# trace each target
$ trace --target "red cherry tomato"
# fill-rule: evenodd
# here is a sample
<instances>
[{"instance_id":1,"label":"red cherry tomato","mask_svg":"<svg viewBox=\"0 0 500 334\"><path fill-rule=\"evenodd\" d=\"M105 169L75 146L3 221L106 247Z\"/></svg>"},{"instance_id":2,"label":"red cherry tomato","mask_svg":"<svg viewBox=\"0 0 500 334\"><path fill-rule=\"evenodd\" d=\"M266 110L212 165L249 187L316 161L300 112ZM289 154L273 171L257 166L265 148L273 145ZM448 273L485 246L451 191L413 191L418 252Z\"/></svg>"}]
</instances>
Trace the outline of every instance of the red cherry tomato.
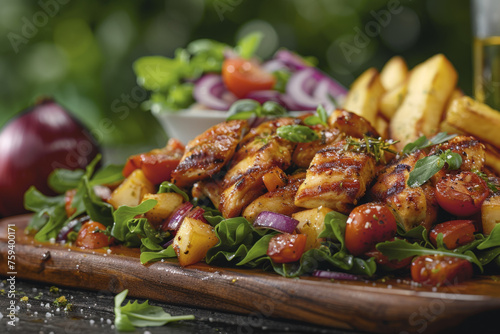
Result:
<instances>
[{"instance_id":1,"label":"red cherry tomato","mask_svg":"<svg viewBox=\"0 0 500 334\"><path fill-rule=\"evenodd\" d=\"M436 185L436 198L439 204L443 209L456 216L470 216L480 211L482 203L483 203L490 193L489 189L485 181L476 174L472 172L465 171L454 175L449 175L439 181Z\"/></svg>"},{"instance_id":2,"label":"red cherry tomato","mask_svg":"<svg viewBox=\"0 0 500 334\"><path fill-rule=\"evenodd\" d=\"M232 58L225 60L222 66L222 77L225 84L229 91L230 91L239 98L244 98L249 92L263 90L269 90L273 88L275 84L275 79L272 74L264 71L257 63L247 60L239 58Z\"/></svg>"},{"instance_id":3,"label":"red cherry tomato","mask_svg":"<svg viewBox=\"0 0 500 334\"><path fill-rule=\"evenodd\" d=\"M155 184L170 180L172 171L176 168L180 161L184 152L184 145L175 139L170 139L166 147L161 149L156 149L149 152L136 155L129 157L125 166L122 172L125 177L129 176L135 169L141 169L148 180Z\"/></svg>"},{"instance_id":4,"label":"red cherry tomato","mask_svg":"<svg viewBox=\"0 0 500 334\"><path fill-rule=\"evenodd\" d=\"M94 221L90 221L83 224L78 234L76 241L76 246L79 247L91 249L106 247L110 245L110 238L102 232L97 232L100 230L104 230L107 228L102 224Z\"/></svg>"},{"instance_id":5,"label":"red cherry tomato","mask_svg":"<svg viewBox=\"0 0 500 334\"><path fill-rule=\"evenodd\" d=\"M387 256L386 256L376 249L374 249L364 254L369 257L374 257L377 264L387 271L392 271L401 269L409 266L411 262L412 258L413 257L409 257L399 261L400 260L389 260Z\"/></svg>"},{"instance_id":6,"label":"red cherry tomato","mask_svg":"<svg viewBox=\"0 0 500 334\"><path fill-rule=\"evenodd\" d=\"M411 272L412 280L419 283L436 286L443 285L450 285L470 279L473 275L473 268L471 263L464 259L440 255L426 255L417 257L412 263L411 268Z\"/></svg>"},{"instance_id":7,"label":"red cherry tomato","mask_svg":"<svg viewBox=\"0 0 500 334\"><path fill-rule=\"evenodd\" d=\"M430 240L436 247L437 243L437 237L439 233L443 233L443 242L447 248L451 250L463 245L467 244L471 242L475 239L474 233L476 230L474 221L470 220L456 220L437 224L431 231L429 235Z\"/></svg>"},{"instance_id":8,"label":"red cherry tomato","mask_svg":"<svg viewBox=\"0 0 500 334\"><path fill-rule=\"evenodd\" d=\"M284 233L272 237L269 243L267 254L275 263L286 263L298 261L301 257L304 252L307 238L307 236L303 234L292 234Z\"/></svg>"},{"instance_id":9,"label":"red cherry tomato","mask_svg":"<svg viewBox=\"0 0 500 334\"><path fill-rule=\"evenodd\" d=\"M73 201L74 197L76 194L77 190L76 189L72 189L65 192L65 209L67 216L67 217L71 217L76 211L77 209L73 207L72 206Z\"/></svg>"},{"instance_id":10,"label":"red cherry tomato","mask_svg":"<svg viewBox=\"0 0 500 334\"><path fill-rule=\"evenodd\" d=\"M392 239L396 235L397 225L395 218L390 209L386 205L375 203L368 203L359 206L354 209L349 216L346 227L345 236L345 244L347 249L351 254L356 256L361 255L373 249L377 243Z\"/></svg>"}]
</instances>

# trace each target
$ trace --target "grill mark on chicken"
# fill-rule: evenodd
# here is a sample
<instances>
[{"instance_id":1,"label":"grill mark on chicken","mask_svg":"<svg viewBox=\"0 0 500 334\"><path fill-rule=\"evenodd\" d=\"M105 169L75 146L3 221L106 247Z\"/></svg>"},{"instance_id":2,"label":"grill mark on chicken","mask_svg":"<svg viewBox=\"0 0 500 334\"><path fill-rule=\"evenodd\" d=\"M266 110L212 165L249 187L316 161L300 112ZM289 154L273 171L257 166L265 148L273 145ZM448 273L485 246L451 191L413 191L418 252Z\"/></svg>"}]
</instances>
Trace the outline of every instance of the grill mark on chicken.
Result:
<instances>
[{"instance_id":1,"label":"grill mark on chicken","mask_svg":"<svg viewBox=\"0 0 500 334\"><path fill-rule=\"evenodd\" d=\"M339 129L326 129L321 132L321 138L318 140L306 143L298 143L295 149L293 154L292 161L295 165L301 168L308 168L316 153L322 149L344 138L344 134L340 133Z\"/></svg>"},{"instance_id":2,"label":"grill mark on chicken","mask_svg":"<svg viewBox=\"0 0 500 334\"><path fill-rule=\"evenodd\" d=\"M188 143L183 156L179 164L172 174L172 182L181 187L186 187L196 182L210 177L220 171L223 167L232 157L241 138L242 133L247 127L247 120L234 120L215 125Z\"/></svg>"}]
</instances>

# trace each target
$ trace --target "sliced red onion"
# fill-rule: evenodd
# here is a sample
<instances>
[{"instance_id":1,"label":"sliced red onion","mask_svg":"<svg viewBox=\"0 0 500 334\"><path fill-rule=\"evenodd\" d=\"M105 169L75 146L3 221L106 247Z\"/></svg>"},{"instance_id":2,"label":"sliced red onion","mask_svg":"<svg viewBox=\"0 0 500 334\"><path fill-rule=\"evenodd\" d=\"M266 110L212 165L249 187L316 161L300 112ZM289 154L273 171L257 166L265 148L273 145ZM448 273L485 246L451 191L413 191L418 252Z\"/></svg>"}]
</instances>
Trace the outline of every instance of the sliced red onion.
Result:
<instances>
[{"instance_id":1,"label":"sliced red onion","mask_svg":"<svg viewBox=\"0 0 500 334\"><path fill-rule=\"evenodd\" d=\"M184 218L186 217L193 207L193 206L194 205L189 202L185 202L176 209L162 226L162 230L166 230L177 231L179 228Z\"/></svg>"},{"instance_id":2,"label":"sliced red onion","mask_svg":"<svg viewBox=\"0 0 500 334\"><path fill-rule=\"evenodd\" d=\"M256 218L253 224L254 227L259 228L269 228L280 232L287 233L294 233L295 229L299 222L291 217L281 214L269 211L262 211Z\"/></svg>"},{"instance_id":3,"label":"sliced red onion","mask_svg":"<svg viewBox=\"0 0 500 334\"><path fill-rule=\"evenodd\" d=\"M271 90L262 90L258 91L253 91L247 94L245 98L250 99L252 99L262 104L267 101L273 101L278 103L286 107L283 102L281 98L281 94L279 91Z\"/></svg>"},{"instance_id":4,"label":"sliced red onion","mask_svg":"<svg viewBox=\"0 0 500 334\"><path fill-rule=\"evenodd\" d=\"M208 224L208 220L207 222L203 215L205 212L206 211L202 208L200 207L196 207L189 212L188 213L186 217L189 217L198 220L203 221L203 222Z\"/></svg>"},{"instance_id":5,"label":"sliced red onion","mask_svg":"<svg viewBox=\"0 0 500 334\"><path fill-rule=\"evenodd\" d=\"M301 70L305 68L310 67L310 65L305 62L301 57L294 53L288 50L281 50L277 51L274 57L277 60L279 60L290 69L294 71Z\"/></svg>"},{"instance_id":6,"label":"sliced red onion","mask_svg":"<svg viewBox=\"0 0 500 334\"><path fill-rule=\"evenodd\" d=\"M281 70L291 70L284 62L278 59L272 59L262 64L261 67L263 70L270 73L275 72Z\"/></svg>"},{"instance_id":7,"label":"sliced red onion","mask_svg":"<svg viewBox=\"0 0 500 334\"><path fill-rule=\"evenodd\" d=\"M315 277L331 279L342 280L354 281L359 280L362 278L359 276L347 273L330 271L322 270L315 270L312 275Z\"/></svg>"},{"instance_id":8,"label":"sliced red onion","mask_svg":"<svg viewBox=\"0 0 500 334\"><path fill-rule=\"evenodd\" d=\"M221 76L216 74L206 74L195 83L193 94L197 102L215 110L228 110L231 104L236 101L236 97L226 89Z\"/></svg>"},{"instance_id":9,"label":"sliced red onion","mask_svg":"<svg viewBox=\"0 0 500 334\"><path fill-rule=\"evenodd\" d=\"M164 243L162 246L164 249L171 245L173 243L174 239L175 238L171 238L171 239Z\"/></svg>"},{"instance_id":10,"label":"sliced red onion","mask_svg":"<svg viewBox=\"0 0 500 334\"><path fill-rule=\"evenodd\" d=\"M82 224L85 222L90 220L90 218L88 215L84 215L86 216L78 217L68 222L68 224L66 225L60 230L58 235L56 239L57 242L63 241L67 241L68 236L70 232L74 230L77 226Z\"/></svg>"}]
</instances>

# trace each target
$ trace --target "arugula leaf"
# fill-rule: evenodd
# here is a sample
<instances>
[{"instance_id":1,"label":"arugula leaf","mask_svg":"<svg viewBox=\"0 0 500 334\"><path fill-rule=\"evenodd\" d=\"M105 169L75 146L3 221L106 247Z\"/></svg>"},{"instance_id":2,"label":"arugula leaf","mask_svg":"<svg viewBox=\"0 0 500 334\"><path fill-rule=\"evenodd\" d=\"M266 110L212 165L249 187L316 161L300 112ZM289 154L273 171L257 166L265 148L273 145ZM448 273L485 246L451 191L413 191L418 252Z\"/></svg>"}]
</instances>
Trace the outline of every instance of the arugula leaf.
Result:
<instances>
[{"instance_id":1,"label":"arugula leaf","mask_svg":"<svg viewBox=\"0 0 500 334\"><path fill-rule=\"evenodd\" d=\"M306 143L320 139L317 133L308 127L303 125L285 125L287 126L282 126L277 129L277 133L279 137L286 139L290 141L295 142Z\"/></svg>"},{"instance_id":2,"label":"arugula leaf","mask_svg":"<svg viewBox=\"0 0 500 334\"><path fill-rule=\"evenodd\" d=\"M404 240L396 239L397 240L384 242L376 244L376 248L391 260L402 260L409 257L424 255L430 255L437 254L465 259L476 264L480 269L482 273L483 270L482 265L475 255L469 249L462 254L442 249L431 249L421 246L416 242L412 244Z\"/></svg>"},{"instance_id":3,"label":"arugula leaf","mask_svg":"<svg viewBox=\"0 0 500 334\"><path fill-rule=\"evenodd\" d=\"M497 224L493 229L490 234L486 237L482 243L477 246L477 249L481 250L494 247L500 247L500 224Z\"/></svg>"},{"instance_id":4,"label":"arugula leaf","mask_svg":"<svg viewBox=\"0 0 500 334\"><path fill-rule=\"evenodd\" d=\"M194 315L176 316L172 316L164 311L161 307L149 305L148 300L141 304L137 300L132 303L129 301L126 305L121 306L125 299L128 293L128 289L127 289L116 295L114 300L115 326L118 331L135 331L135 327L153 327L162 326L170 322L182 320L194 320Z\"/></svg>"},{"instance_id":5,"label":"arugula leaf","mask_svg":"<svg viewBox=\"0 0 500 334\"><path fill-rule=\"evenodd\" d=\"M54 169L49 175L48 180L48 184L52 189L58 193L64 193L69 190L77 188L80 181L85 172L81 169L72 170L64 169Z\"/></svg>"},{"instance_id":6,"label":"arugula leaf","mask_svg":"<svg viewBox=\"0 0 500 334\"><path fill-rule=\"evenodd\" d=\"M429 147L435 145L443 143L457 136L454 134L448 135L445 131L437 134L433 138L429 139L424 135L420 137L412 143L408 143L403 149L402 154L408 154L417 150Z\"/></svg>"},{"instance_id":7,"label":"arugula leaf","mask_svg":"<svg viewBox=\"0 0 500 334\"><path fill-rule=\"evenodd\" d=\"M100 185L113 184L121 181L125 178L122 173L123 167L122 165L115 165L111 164L97 171L94 175L90 180L90 185L94 186L96 185Z\"/></svg>"},{"instance_id":8,"label":"arugula leaf","mask_svg":"<svg viewBox=\"0 0 500 334\"><path fill-rule=\"evenodd\" d=\"M141 264L145 264L151 262L157 261L162 259L171 258L176 258L177 256L171 244L168 247L159 251L141 252L140 259Z\"/></svg>"},{"instance_id":9,"label":"arugula leaf","mask_svg":"<svg viewBox=\"0 0 500 334\"><path fill-rule=\"evenodd\" d=\"M427 231L423 225L419 225L408 231L405 231L405 230L399 222L398 221L397 228L397 234L402 237L406 238L410 238L423 240L423 234L427 235Z\"/></svg>"},{"instance_id":10,"label":"arugula leaf","mask_svg":"<svg viewBox=\"0 0 500 334\"><path fill-rule=\"evenodd\" d=\"M324 221L325 226L323 231L318 235L318 238L324 238L333 240L338 241L341 245L341 250L345 250L345 234L346 224L348 216L335 211L331 211L326 214Z\"/></svg>"},{"instance_id":11,"label":"arugula leaf","mask_svg":"<svg viewBox=\"0 0 500 334\"><path fill-rule=\"evenodd\" d=\"M316 113L317 115L310 116L305 119L304 122L306 125L313 126L319 124L321 124L325 126L328 126L327 122L328 118L328 115L324 107L320 104L317 108Z\"/></svg>"},{"instance_id":12,"label":"arugula leaf","mask_svg":"<svg viewBox=\"0 0 500 334\"><path fill-rule=\"evenodd\" d=\"M82 200L85 209L92 220L99 222L106 226L112 226L114 222L113 217L113 207L108 203L103 201L100 197L96 195L92 187L91 186L87 176L85 175L82 179L83 183L83 187Z\"/></svg>"},{"instance_id":13,"label":"arugula leaf","mask_svg":"<svg viewBox=\"0 0 500 334\"><path fill-rule=\"evenodd\" d=\"M187 193L186 192L182 190L174 184L170 182L166 181L165 181L161 183L159 187L158 193L165 193L174 192L180 194L186 202L189 201L189 197Z\"/></svg>"},{"instance_id":14,"label":"arugula leaf","mask_svg":"<svg viewBox=\"0 0 500 334\"><path fill-rule=\"evenodd\" d=\"M252 57L258 48L263 37L263 34L260 32L254 32L245 36L239 40L235 48L236 52L243 58L248 59Z\"/></svg>"},{"instance_id":15,"label":"arugula leaf","mask_svg":"<svg viewBox=\"0 0 500 334\"><path fill-rule=\"evenodd\" d=\"M157 204L157 200L149 199L134 207L125 206L121 206L113 212L114 223L111 230L111 235L120 241L124 242L127 247L138 247L141 243L138 235L146 235L142 233L144 224L149 224L146 218L142 218L136 219L135 217L144 213L152 209Z\"/></svg>"}]
</instances>

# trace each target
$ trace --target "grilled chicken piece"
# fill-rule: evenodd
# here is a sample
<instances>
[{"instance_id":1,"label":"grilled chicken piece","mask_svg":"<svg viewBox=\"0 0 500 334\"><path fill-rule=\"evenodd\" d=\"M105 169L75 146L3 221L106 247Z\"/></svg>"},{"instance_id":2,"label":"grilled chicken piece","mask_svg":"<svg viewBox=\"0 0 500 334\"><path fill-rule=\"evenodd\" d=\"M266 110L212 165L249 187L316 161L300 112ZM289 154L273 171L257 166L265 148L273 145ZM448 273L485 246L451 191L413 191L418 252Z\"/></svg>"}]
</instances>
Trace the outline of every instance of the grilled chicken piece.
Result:
<instances>
[{"instance_id":1,"label":"grilled chicken piece","mask_svg":"<svg viewBox=\"0 0 500 334\"><path fill-rule=\"evenodd\" d=\"M375 159L371 156L365 153L353 152L344 150L345 140L342 140L318 152L315 156L306 174L306 179L299 188L295 197L295 205L306 208L315 208L320 206L324 206L343 213L349 213L360 198L364 195L367 188L375 176Z\"/></svg>"},{"instance_id":2,"label":"grilled chicken piece","mask_svg":"<svg viewBox=\"0 0 500 334\"><path fill-rule=\"evenodd\" d=\"M342 133L348 136L356 138L363 138L365 135L371 137L376 138L380 137L380 136L376 129L364 118L352 112L341 109L337 109L329 116L328 120L328 124L331 128L338 129Z\"/></svg>"},{"instance_id":3,"label":"grilled chicken piece","mask_svg":"<svg viewBox=\"0 0 500 334\"><path fill-rule=\"evenodd\" d=\"M252 223L261 211L270 211L279 213L290 216L292 214L303 210L303 208L297 207L294 202L295 195L301 183L305 180L305 172L298 175L290 176L288 183L284 186L270 192L268 192L259 197L247 206L243 212L243 216Z\"/></svg>"},{"instance_id":4,"label":"grilled chicken piece","mask_svg":"<svg viewBox=\"0 0 500 334\"><path fill-rule=\"evenodd\" d=\"M293 154L292 161L295 165L301 168L308 168L316 153L322 149L330 145L344 137L342 133L337 129L326 129L321 131L321 138L318 140L306 143L298 143L295 149Z\"/></svg>"},{"instance_id":5,"label":"grilled chicken piece","mask_svg":"<svg viewBox=\"0 0 500 334\"><path fill-rule=\"evenodd\" d=\"M421 187L412 188L407 185L409 174L418 160L427 156L423 151L417 151L389 165L380 172L375 183L370 190L370 196L373 200L386 203L393 211L397 219L407 231L419 225L424 225L428 230L436 220L438 209L438 205L435 197L434 188L429 184L425 184Z\"/></svg>"},{"instance_id":6,"label":"grilled chicken piece","mask_svg":"<svg viewBox=\"0 0 500 334\"><path fill-rule=\"evenodd\" d=\"M207 198L213 203L214 207L218 207L220 202L220 196L222 185L222 180L210 179L199 181L193 185L192 192L192 198Z\"/></svg>"},{"instance_id":7,"label":"grilled chicken piece","mask_svg":"<svg viewBox=\"0 0 500 334\"><path fill-rule=\"evenodd\" d=\"M247 120L232 120L234 121L223 122L212 127L188 143L183 156L178 166L172 173L172 182L181 187L187 187L200 180L208 178L220 171L225 164L231 159L242 136L243 131L247 129Z\"/></svg>"},{"instance_id":8,"label":"grilled chicken piece","mask_svg":"<svg viewBox=\"0 0 500 334\"><path fill-rule=\"evenodd\" d=\"M289 118L273 120L262 124L256 128L251 130L249 134L242 140L242 144L235 155L235 158L223 181L223 190L221 194L219 209L224 217L228 218L237 216L241 213L242 209L258 197L267 191L261 177L273 167L276 166L284 170L290 166L291 162L291 158L295 144L276 135L276 129L280 126L284 125L295 124L295 120Z\"/></svg>"},{"instance_id":9,"label":"grilled chicken piece","mask_svg":"<svg viewBox=\"0 0 500 334\"><path fill-rule=\"evenodd\" d=\"M474 137L461 135L453 138L447 142L436 146L431 150L430 154L436 153L437 150L445 151L449 149L453 152L460 154L462 158L462 164L459 170L466 171L470 171L474 169L480 171L483 169L485 160L485 146L476 139Z\"/></svg>"}]
</instances>

